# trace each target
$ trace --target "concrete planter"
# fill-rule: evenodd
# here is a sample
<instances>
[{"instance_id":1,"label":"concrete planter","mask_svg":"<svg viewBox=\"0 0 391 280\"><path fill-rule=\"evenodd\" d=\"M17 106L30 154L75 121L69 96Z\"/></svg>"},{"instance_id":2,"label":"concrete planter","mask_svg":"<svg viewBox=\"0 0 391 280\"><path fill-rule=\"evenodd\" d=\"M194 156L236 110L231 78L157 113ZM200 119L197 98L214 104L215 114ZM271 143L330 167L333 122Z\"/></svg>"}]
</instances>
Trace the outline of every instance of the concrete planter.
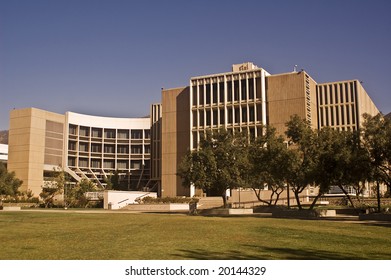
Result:
<instances>
[{"instance_id":1,"label":"concrete planter","mask_svg":"<svg viewBox=\"0 0 391 280\"><path fill-rule=\"evenodd\" d=\"M366 220L383 221L391 221L391 214L377 213L372 213L370 214L360 214L359 216L359 220Z\"/></svg>"},{"instance_id":2,"label":"concrete planter","mask_svg":"<svg viewBox=\"0 0 391 280\"><path fill-rule=\"evenodd\" d=\"M203 210L202 213L208 215L218 215L216 216L223 215L221 216L230 215L246 215L253 214L253 209L251 208L219 208L215 209L211 209Z\"/></svg>"},{"instance_id":3,"label":"concrete planter","mask_svg":"<svg viewBox=\"0 0 391 280\"><path fill-rule=\"evenodd\" d=\"M336 215L336 210L334 209L316 209L315 211L318 217L335 217Z\"/></svg>"},{"instance_id":4,"label":"concrete planter","mask_svg":"<svg viewBox=\"0 0 391 280\"><path fill-rule=\"evenodd\" d=\"M189 204L185 203L169 203L165 204L130 204L120 210L128 210L139 211L148 212L163 212L176 211L185 212L189 211Z\"/></svg>"},{"instance_id":5,"label":"concrete planter","mask_svg":"<svg viewBox=\"0 0 391 280\"><path fill-rule=\"evenodd\" d=\"M20 211L21 209L21 207L19 206L3 206L3 209L1 210L6 211Z\"/></svg>"},{"instance_id":6,"label":"concrete planter","mask_svg":"<svg viewBox=\"0 0 391 280\"><path fill-rule=\"evenodd\" d=\"M272 217L285 218L297 218L312 219L320 217L335 217L336 215L336 210L332 209L331 210L327 209L304 210L297 210L281 209L277 209L272 212Z\"/></svg>"}]
</instances>

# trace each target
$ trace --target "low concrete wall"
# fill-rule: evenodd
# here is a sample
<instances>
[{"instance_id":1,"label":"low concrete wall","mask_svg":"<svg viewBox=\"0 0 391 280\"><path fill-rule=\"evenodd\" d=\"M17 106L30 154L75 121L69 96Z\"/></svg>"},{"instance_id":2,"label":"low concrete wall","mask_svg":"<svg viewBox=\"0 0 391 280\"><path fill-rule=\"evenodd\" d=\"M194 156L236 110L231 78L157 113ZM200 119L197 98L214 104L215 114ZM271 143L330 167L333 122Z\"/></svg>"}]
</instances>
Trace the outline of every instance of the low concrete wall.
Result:
<instances>
[{"instance_id":1,"label":"low concrete wall","mask_svg":"<svg viewBox=\"0 0 391 280\"><path fill-rule=\"evenodd\" d=\"M308 219L322 217L335 217L336 215L336 210L332 209L324 209L304 210L299 210L279 209L275 209L273 210L272 211L272 217L287 218L304 218Z\"/></svg>"},{"instance_id":2,"label":"low concrete wall","mask_svg":"<svg viewBox=\"0 0 391 280\"><path fill-rule=\"evenodd\" d=\"M21 210L21 207L19 206L3 206L3 209L1 210L6 211L17 211Z\"/></svg>"},{"instance_id":3,"label":"low concrete wall","mask_svg":"<svg viewBox=\"0 0 391 280\"><path fill-rule=\"evenodd\" d=\"M316 212L318 217L335 217L336 215L336 210L332 209L316 209L315 212Z\"/></svg>"},{"instance_id":4,"label":"low concrete wall","mask_svg":"<svg viewBox=\"0 0 391 280\"><path fill-rule=\"evenodd\" d=\"M312 218L316 218L317 216L316 212L315 211L307 210L287 210L289 209L284 210L280 209L275 209L277 210L272 211L272 217L281 218L303 218L307 219Z\"/></svg>"},{"instance_id":5,"label":"low concrete wall","mask_svg":"<svg viewBox=\"0 0 391 280\"><path fill-rule=\"evenodd\" d=\"M384 221L391 221L391 214L377 213L372 213L370 214L360 214L359 216L359 220L367 220Z\"/></svg>"},{"instance_id":6,"label":"low concrete wall","mask_svg":"<svg viewBox=\"0 0 391 280\"><path fill-rule=\"evenodd\" d=\"M135 211L152 212L159 212L176 211L180 211L182 212L189 211L189 204L179 203L169 203L165 204L130 204L120 210L131 210Z\"/></svg>"},{"instance_id":7,"label":"low concrete wall","mask_svg":"<svg viewBox=\"0 0 391 280\"><path fill-rule=\"evenodd\" d=\"M253 209L251 208L220 208L218 209L207 209L202 211L203 214L210 215L246 215L253 214Z\"/></svg>"}]
</instances>

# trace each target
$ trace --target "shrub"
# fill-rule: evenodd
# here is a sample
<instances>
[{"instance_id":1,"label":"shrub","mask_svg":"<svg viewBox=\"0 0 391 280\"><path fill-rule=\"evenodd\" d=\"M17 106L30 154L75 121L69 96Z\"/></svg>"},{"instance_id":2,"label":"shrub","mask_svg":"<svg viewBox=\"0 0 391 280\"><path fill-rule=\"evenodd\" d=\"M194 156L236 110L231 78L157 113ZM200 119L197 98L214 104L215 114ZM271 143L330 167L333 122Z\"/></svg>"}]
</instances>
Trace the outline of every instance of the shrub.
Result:
<instances>
[{"instance_id":1,"label":"shrub","mask_svg":"<svg viewBox=\"0 0 391 280\"><path fill-rule=\"evenodd\" d=\"M196 203L200 200L196 198L182 197L169 197L159 198L147 197L149 196L145 197L141 200L141 203L148 204L159 204L178 203Z\"/></svg>"}]
</instances>

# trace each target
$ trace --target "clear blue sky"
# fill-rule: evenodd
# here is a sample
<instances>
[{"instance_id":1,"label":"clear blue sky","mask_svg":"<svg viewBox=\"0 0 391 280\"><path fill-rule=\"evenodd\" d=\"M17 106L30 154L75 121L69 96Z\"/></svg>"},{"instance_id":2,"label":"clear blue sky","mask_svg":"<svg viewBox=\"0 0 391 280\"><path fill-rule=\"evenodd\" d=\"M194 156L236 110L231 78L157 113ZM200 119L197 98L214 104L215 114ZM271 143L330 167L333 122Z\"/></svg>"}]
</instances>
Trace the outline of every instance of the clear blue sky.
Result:
<instances>
[{"instance_id":1,"label":"clear blue sky","mask_svg":"<svg viewBox=\"0 0 391 280\"><path fill-rule=\"evenodd\" d=\"M318 82L359 79L383 114L391 111L390 85L391 53L391 1L343 1L339 0L317 1L202 1L136 1L114 0L101 1L77 0L0 0L0 131L9 127L9 111L15 108L35 107L59 113L69 111L106 116L135 117L148 115L151 103L160 101L161 89L188 85L190 77L230 71L231 64L251 61L273 74L292 71L294 65L304 69Z\"/></svg>"}]
</instances>

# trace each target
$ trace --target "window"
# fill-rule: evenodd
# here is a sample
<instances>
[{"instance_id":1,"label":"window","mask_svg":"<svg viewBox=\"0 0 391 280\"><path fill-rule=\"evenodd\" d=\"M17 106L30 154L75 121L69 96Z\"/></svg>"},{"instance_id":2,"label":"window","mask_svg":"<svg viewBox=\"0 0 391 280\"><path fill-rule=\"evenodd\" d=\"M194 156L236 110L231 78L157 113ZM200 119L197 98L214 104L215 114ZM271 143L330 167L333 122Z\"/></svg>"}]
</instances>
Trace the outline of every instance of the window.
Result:
<instances>
[{"instance_id":1,"label":"window","mask_svg":"<svg viewBox=\"0 0 391 280\"><path fill-rule=\"evenodd\" d=\"M90 131L89 127L82 127L84 126L80 127L80 136L88 137L89 135L89 131Z\"/></svg>"},{"instance_id":2,"label":"window","mask_svg":"<svg viewBox=\"0 0 391 280\"><path fill-rule=\"evenodd\" d=\"M129 146L127 145L118 145L117 148L119 154L128 154L129 152Z\"/></svg>"},{"instance_id":3,"label":"window","mask_svg":"<svg viewBox=\"0 0 391 280\"><path fill-rule=\"evenodd\" d=\"M193 123L193 127L197 127L197 114L198 112L197 111L193 111L192 113Z\"/></svg>"},{"instance_id":4,"label":"window","mask_svg":"<svg viewBox=\"0 0 391 280\"><path fill-rule=\"evenodd\" d=\"M198 93L199 99L199 105L202 105L200 106L204 105L204 87L203 85L199 85L199 93L198 91L199 95Z\"/></svg>"},{"instance_id":5,"label":"window","mask_svg":"<svg viewBox=\"0 0 391 280\"><path fill-rule=\"evenodd\" d=\"M193 98L192 103L194 104L192 104L193 106L197 105L197 87L195 86L193 86L192 89Z\"/></svg>"},{"instance_id":6,"label":"window","mask_svg":"<svg viewBox=\"0 0 391 280\"><path fill-rule=\"evenodd\" d=\"M105 144L104 147L104 153L113 153L111 154L115 153L115 146L113 145L109 145Z\"/></svg>"},{"instance_id":7,"label":"window","mask_svg":"<svg viewBox=\"0 0 391 280\"><path fill-rule=\"evenodd\" d=\"M116 137L116 131L113 129L105 129L105 138L108 138L112 139Z\"/></svg>"},{"instance_id":8,"label":"window","mask_svg":"<svg viewBox=\"0 0 391 280\"><path fill-rule=\"evenodd\" d=\"M235 116L235 123L239 123L240 121L240 112L239 108L235 108L234 112Z\"/></svg>"},{"instance_id":9,"label":"window","mask_svg":"<svg viewBox=\"0 0 391 280\"><path fill-rule=\"evenodd\" d=\"M86 158L80 158L79 161L79 167L86 168L88 168L88 159Z\"/></svg>"},{"instance_id":10,"label":"window","mask_svg":"<svg viewBox=\"0 0 391 280\"><path fill-rule=\"evenodd\" d=\"M128 169L128 161L123 161L121 160L117 162L118 169Z\"/></svg>"},{"instance_id":11,"label":"window","mask_svg":"<svg viewBox=\"0 0 391 280\"><path fill-rule=\"evenodd\" d=\"M249 120L250 122L254 122L255 120L255 111L253 106L249 107Z\"/></svg>"},{"instance_id":12,"label":"window","mask_svg":"<svg viewBox=\"0 0 391 280\"><path fill-rule=\"evenodd\" d=\"M249 98L250 100L254 99L254 79L250 79L248 80L249 94Z\"/></svg>"},{"instance_id":13,"label":"window","mask_svg":"<svg viewBox=\"0 0 391 280\"><path fill-rule=\"evenodd\" d=\"M224 103L224 84L225 83L221 82L219 84L219 101L220 103Z\"/></svg>"},{"instance_id":14,"label":"window","mask_svg":"<svg viewBox=\"0 0 391 280\"><path fill-rule=\"evenodd\" d=\"M318 86L319 92L319 105L323 105L323 93L321 85L319 88Z\"/></svg>"},{"instance_id":15,"label":"window","mask_svg":"<svg viewBox=\"0 0 391 280\"><path fill-rule=\"evenodd\" d=\"M210 84L206 84L205 89L206 91L205 104L211 104L211 88Z\"/></svg>"},{"instance_id":16,"label":"window","mask_svg":"<svg viewBox=\"0 0 391 280\"><path fill-rule=\"evenodd\" d=\"M204 126L204 112L205 111L201 110L199 112L199 126Z\"/></svg>"},{"instance_id":17,"label":"window","mask_svg":"<svg viewBox=\"0 0 391 280\"><path fill-rule=\"evenodd\" d=\"M244 107L242 109L242 122L247 122L247 109L248 108Z\"/></svg>"},{"instance_id":18,"label":"window","mask_svg":"<svg viewBox=\"0 0 391 280\"><path fill-rule=\"evenodd\" d=\"M206 126L210 126L211 124L211 112L212 111L208 110L206 112Z\"/></svg>"},{"instance_id":19,"label":"window","mask_svg":"<svg viewBox=\"0 0 391 280\"><path fill-rule=\"evenodd\" d=\"M151 133L149 129L145 129L147 130L144 130L145 139L150 139L150 137Z\"/></svg>"},{"instance_id":20,"label":"window","mask_svg":"<svg viewBox=\"0 0 391 280\"><path fill-rule=\"evenodd\" d=\"M213 125L216 126L218 125L218 112L217 110L213 110Z\"/></svg>"},{"instance_id":21,"label":"window","mask_svg":"<svg viewBox=\"0 0 391 280\"><path fill-rule=\"evenodd\" d=\"M113 169L115 168L115 164L114 160L104 160L104 168L107 169Z\"/></svg>"},{"instance_id":22,"label":"window","mask_svg":"<svg viewBox=\"0 0 391 280\"><path fill-rule=\"evenodd\" d=\"M77 135L77 126L72 124L70 124L69 127L69 134L73 135Z\"/></svg>"},{"instance_id":23,"label":"window","mask_svg":"<svg viewBox=\"0 0 391 280\"><path fill-rule=\"evenodd\" d=\"M118 130L118 138L121 139L129 139L129 130Z\"/></svg>"},{"instance_id":24,"label":"window","mask_svg":"<svg viewBox=\"0 0 391 280\"><path fill-rule=\"evenodd\" d=\"M102 149L102 145L100 144L92 143L91 146L91 152L96 153L101 153Z\"/></svg>"},{"instance_id":25,"label":"window","mask_svg":"<svg viewBox=\"0 0 391 280\"><path fill-rule=\"evenodd\" d=\"M68 165L71 166L76 166L76 158L72 157L68 157Z\"/></svg>"},{"instance_id":26,"label":"window","mask_svg":"<svg viewBox=\"0 0 391 280\"><path fill-rule=\"evenodd\" d=\"M239 81L237 80L235 81L234 82L234 101L239 101Z\"/></svg>"},{"instance_id":27,"label":"window","mask_svg":"<svg viewBox=\"0 0 391 280\"><path fill-rule=\"evenodd\" d=\"M101 168L101 160L96 159L92 159L91 162L91 167L94 168Z\"/></svg>"},{"instance_id":28,"label":"window","mask_svg":"<svg viewBox=\"0 0 391 280\"><path fill-rule=\"evenodd\" d=\"M261 99L262 97L262 82L261 78L256 78L256 97L257 99Z\"/></svg>"},{"instance_id":29,"label":"window","mask_svg":"<svg viewBox=\"0 0 391 280\"><path fill-rule=\"evenodd\" d=\"M151 149L150 145L145 145L144 148L144 150L146 154L150 154L151 150Z\"/></svg>"},{"instance_id":30,"label":"window","mask_svg":"<svg viewBox=\"0 0 391 280\"><path fill-rule=\"evenodd\" d=\"M134 154L142 154L142 146L140 145L132 145L131 148L131 153Z\"/></svg>"},{"instance_id":31,"label":"window","mask_svg":"<svg viewBox=\"0 0 391 280\"><path fill-rule=\"evenodd\" d=\"M69 141L68 144L68 149L72 151L76 151L76 142L72 141Z\"/></svg>"},{"instance_id":32,"label":"window","mask_svg":"<svg viewBox=\"0 0 391 280\"><path fill-rule=\"evenodd\" d=\"M213 98L213 102L211 103L215 104L218 103L218 96L217 83L213 83L212 86Z\"/></svg>"},{"instance_id":33,"label":"window","mask_svg":"<svg viewBox=\"0 0 391 280\"><path fill-rule=\"evenodd\" d=\"M232 82L230 81L228 82L227 83L227 98L228 102L232 102Z\"/></svg>"},{"instance_id":34,"label":"window","mask_svg":"<svg viewBox=\"0 0 391 280\"><path fill-rule=\"evenodd\" d=\"M80 143L79 144L79 151L82 152L88 152L88 143L82 142Z\"/></svg>"},{"instance_id":35,"label":"window","mask_svg":"<svg viewBox=\"0 0 391 280\"><path fill-rule=\"evenodd\" d=\"M92 128L92 137L98 138L102 138L102 129L100 128Z\"/></svg>"},{"instance_id":36,"label":"window","mask_svg":"<svg viewBox=\"0 0 391 280\"><path fill-rule=\"evenodd\" d=\"M240 81L241 83L241 100L247 100L247 87L246 80L244 79Z\"/></svg>"},{"instance_id":37,"label":"window","mask_svg":"<svg viewBox=\"0 0 391 280\"><path fill-rule=\"evenodd\" d=\"M256 107L257 115L257 121L260 122L262 121L262 109L261 105L258 104Z\"/></svg>"},{"instance_id":38,"label":"window","mask_svg":"<svg viewBox=\"0 0 391 280\"><path fill-rule=\"evenodd\" d=\"M228 123L231 124L233 123L233 110L234 109L230 108L228 110Z\"/></svg>"},{"instance_id":39,"label":"window","mask_svg":"<svg viewBox=\"0 0 391 280\"><path fill-rule=\"evenodd\" d=\"M142 139L143 137L143 131L141 130L132 130L131 133L131 138L134 139Z\"/></svg>"},{"instance_id":40,"label":"window","mask_svg":"<svg viewBox=\"0 0 391 280\"><path fill-rule=\"evenodd\" d=\"M347 124L350 125L350 118L351 120L350 116L351 118L350 113L350 106L348 105L346 105L346 112L347 120Z\"/></svg>"},{"instance_id":41,"label":"window","mask_svg":"<svg viewBox=\"0 0 391 280\"><path fill-rule=\"evenodd\" d=\"M225 113L224 109L220 109L220 124L224 124L225 122Z\"/></svg>"},{"instance_id":42,"label":"window","mask_svg":"<svg viewBox=\"0 0 391 280\"><path fill-rule=\"evenodd\" d=\"M141 169L142 166L142 162L140 161L131 161L131 169Z\"/></svg>"}]
</instances>

